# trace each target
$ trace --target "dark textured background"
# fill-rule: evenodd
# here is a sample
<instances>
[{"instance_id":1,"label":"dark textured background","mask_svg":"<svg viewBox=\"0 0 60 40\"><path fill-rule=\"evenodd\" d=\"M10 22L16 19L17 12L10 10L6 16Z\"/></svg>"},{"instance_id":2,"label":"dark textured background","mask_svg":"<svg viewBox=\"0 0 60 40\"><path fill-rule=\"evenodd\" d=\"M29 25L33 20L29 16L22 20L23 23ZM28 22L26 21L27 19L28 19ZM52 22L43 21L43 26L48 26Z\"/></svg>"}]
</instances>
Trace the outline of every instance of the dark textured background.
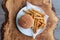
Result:
<instances>
[{"instance_id":1,"label":"dark textured background","mask_svg":"<svg viewBox=\"0 0 60 40\"><path fill-rule=\"evenodd\" d=\"M57 17L59 18L59 22L56 29L54 33L54 35L56 38L56 40L60 40L60 0L53 0L53 4L55 8ZM2 37L1 32L2 23L5 21L5 15L4 17L5 13L2 8L1 4L3 0L0 0L0 40L1 40L1 35Z\"/></svg>"}]
</instances>

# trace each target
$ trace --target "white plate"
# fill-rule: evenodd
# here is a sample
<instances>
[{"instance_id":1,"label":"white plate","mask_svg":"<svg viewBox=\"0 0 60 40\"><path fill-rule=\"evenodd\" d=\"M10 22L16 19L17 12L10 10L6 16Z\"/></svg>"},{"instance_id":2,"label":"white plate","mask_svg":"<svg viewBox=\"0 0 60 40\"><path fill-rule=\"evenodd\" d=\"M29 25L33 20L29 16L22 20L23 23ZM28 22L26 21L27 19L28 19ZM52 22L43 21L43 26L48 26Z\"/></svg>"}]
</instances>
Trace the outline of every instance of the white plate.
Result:
<instances>
[{"instance_id":1,"label":"white plate","mask_svg":"<svg viewBox=\"0 0 60 40\"><path fill-rule=\"evenodd\" d=\"M21 32L25 35L29 36L33 36L34 37L39 34L43 32L45 28L41 29L40 28L36 34L34 34L31 28L25 29L21 27L18 23L19 18L21 18L21 16L25 14L23 11L24 10L28 10L26 6L20 10L17 15L16 20L17 27L19 30ZM43 13L45 12L40 8L36 6L34 8L39 11ZM46 17L47 17L47 16L46 15Z\"/></svg>"}]
</instances>

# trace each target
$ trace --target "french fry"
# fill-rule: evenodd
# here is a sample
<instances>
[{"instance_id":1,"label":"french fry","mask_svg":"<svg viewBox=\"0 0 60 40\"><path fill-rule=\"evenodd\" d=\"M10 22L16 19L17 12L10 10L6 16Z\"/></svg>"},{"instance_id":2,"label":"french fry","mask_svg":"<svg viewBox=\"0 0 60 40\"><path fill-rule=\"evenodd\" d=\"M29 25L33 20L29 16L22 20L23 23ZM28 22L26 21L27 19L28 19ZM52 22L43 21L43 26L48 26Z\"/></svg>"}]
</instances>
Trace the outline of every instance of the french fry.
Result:
<instances>
[{"instance_id":1,"label":"french fry","mask_svg":"<svg viewBox=\"0 0 60 40\"><path fill-rule=\"evenodd\" d=\"M27 14L31 14L32 16L32 13L26 10L22 10Z\"/></svg>"}]
</instances>

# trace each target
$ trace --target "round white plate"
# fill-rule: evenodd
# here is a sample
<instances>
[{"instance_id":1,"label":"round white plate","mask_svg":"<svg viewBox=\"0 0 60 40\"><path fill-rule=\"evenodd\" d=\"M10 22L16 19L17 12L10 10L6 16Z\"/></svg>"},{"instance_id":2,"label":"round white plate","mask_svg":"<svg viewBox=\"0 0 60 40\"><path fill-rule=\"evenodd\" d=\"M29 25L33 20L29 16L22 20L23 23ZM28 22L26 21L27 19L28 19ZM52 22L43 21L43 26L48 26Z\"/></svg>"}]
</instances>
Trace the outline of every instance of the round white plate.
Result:
<instances>
[{"instance_id":1,"label":"round white plate","mask_svg":"<svg viewBox=\"0 0 60 40\"><path fill-rule=\"evenodd\" d=\"M31 28L25 29L21 27L18 23L19 18L21 18L21 16L25 14L23 11L24 10L28 10L26 6L25 7L21 9L18 13L16 18L16 22L18 30L24 34L24 35L31 36L35 36L43 32L45 28L41 29L40 28L36 34L35 35L32 29ZM43 13L45 12L40 8L35 6L35 9Z\"/></svg>"}]
</instances>

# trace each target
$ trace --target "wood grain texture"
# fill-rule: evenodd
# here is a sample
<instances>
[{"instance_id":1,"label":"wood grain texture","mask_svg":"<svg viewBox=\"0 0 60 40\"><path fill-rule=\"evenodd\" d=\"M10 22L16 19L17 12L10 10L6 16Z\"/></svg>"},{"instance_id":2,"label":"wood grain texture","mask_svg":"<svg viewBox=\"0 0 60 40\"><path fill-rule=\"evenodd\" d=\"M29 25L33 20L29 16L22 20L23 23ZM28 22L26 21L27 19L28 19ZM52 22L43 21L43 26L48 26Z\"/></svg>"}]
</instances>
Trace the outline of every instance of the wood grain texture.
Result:
<instances>
[{"instance_id":1,"label":"wood grain texture","mask_svg":"<svg viewBox=\"0 0 60 40\"><path fill-rule=\"evenodd\" d=\"M26 0L5 0L3 1L3 7L6 13L6 22L4 23L3 32L4 35L3 35L3 40L35 40L35 39L32 38L32 37L28 37L29 36L23 35L21 32L19 32L19 30L17 29L17 27L16 27L16 22L15 22L16 20L15 19L16 19L16 16L19 10L26 5ZM54 23L51 22L51 20L52 18L50 18L48 19L48 25L45 31L36 37L36 40L55 40L54 36L53 36L53 31L56 27L55 26L56 26L58 20L56 19L53 20ZM38 5L38 2L40 2L41 0L37 0L36 2L35 0L29 0L29 2L31 2L32 4L37 5L41 7L41 5ZM55 15L54 12L52 14ZM53 17L56 18L56 16ZM44 10L45 8L43 8ZM52 6L50 7L51 8ZM47 14L50 15L50 14ZM47 13L47 11L46 12ZM51 24L51 23L53 23ZM51 4L52 5L52 4ZM50 6L50 5L49 5ZM52 10L53 11L53 10ZM54 24L55 23L55 24ZM54 25L53 24L54 24ZM52 25L52 26L51 26Z\"/></svg>"}]
</instances>

